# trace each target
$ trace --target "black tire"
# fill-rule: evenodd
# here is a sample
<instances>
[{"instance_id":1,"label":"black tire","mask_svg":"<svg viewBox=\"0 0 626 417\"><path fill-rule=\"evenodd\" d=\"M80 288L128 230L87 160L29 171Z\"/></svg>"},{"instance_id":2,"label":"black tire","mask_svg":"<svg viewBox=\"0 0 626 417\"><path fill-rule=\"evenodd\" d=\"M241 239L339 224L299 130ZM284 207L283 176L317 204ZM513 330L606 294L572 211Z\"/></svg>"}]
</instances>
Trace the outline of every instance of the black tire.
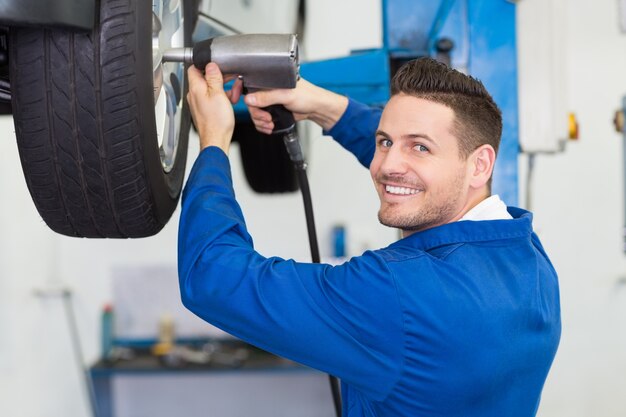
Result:
<instances>
[{"instance_id":1,"label":"black tire","mask_svg":"<svg viewBox=\"0 0 626 417\"><path fill-rule=\"evenodd\" d=\"M152 7L150 2L135 0L101 0L94 30L90 34L64 29L19 28L11 30L10 57L13 114L20 158L27 185L39 213L51 229L64 235L82 237L133 238L154 235L166 224L177 204L184 177L190 116L184 99L177 150L171 170L166 173L161 163L156 130L152 61ZM192 22L195 9L184 7L186 22ZM185 44L191 44L191 25L185 24ZM185 97L186 81L180 96ZM195 1L185 1L185 6Z\"/></svg>"},{"instance_id":2,"label":"black tire","mask_svg":"<svg viewBox=\"0 0 626 417\"><path fill-rule=\"evenodd\" d=\"M258 193L280 193L293 192L298 190L297 178L293 164L290 159L280 135L266 135L258 132L250 121L236 123L233 139L239 143L244 173L248 183L253 190Z\"/></svg>"}]
</instances>

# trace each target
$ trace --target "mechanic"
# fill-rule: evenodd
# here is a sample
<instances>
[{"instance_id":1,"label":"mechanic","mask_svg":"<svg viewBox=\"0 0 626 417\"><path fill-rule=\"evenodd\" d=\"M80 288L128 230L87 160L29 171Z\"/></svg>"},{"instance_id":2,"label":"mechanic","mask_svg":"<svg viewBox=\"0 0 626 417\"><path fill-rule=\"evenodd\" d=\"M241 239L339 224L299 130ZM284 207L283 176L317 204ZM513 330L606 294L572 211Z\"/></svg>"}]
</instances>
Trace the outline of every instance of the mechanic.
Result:
<instances>
[{"instance_id":1,"label":"mechanic","mask_svg":"<svg viewBox=\"0 0 626 417\"><path fill-rule=\"evenodd\" d=\"M392 79L392 96L382 112L300 80L296 89L258 92L245 98L258 129L268 133L273 127L268 114L259 108L281 102L299 118L313 120L368 167L380 199L379 222L402 230L403 238L385 248L364 253L339 266L295 262L276 257L266 258L255 251L233 191L228 154L234 123L231 101L237 101L241 88L237 83L227 95L223 88L223 77L215 64L208 64L204 74L190 67L188 100L200 137L201 150L184 190L179 235L179 277L183 303L195 314L231 334L258 347L341 378L344 416L535 416L543 386L559 342L561 326L557 275L532 228L532 213L505 205L489 188L502 128L501 113L481 82L426 57L406 63Z\"/></svg>"}]
</instances>

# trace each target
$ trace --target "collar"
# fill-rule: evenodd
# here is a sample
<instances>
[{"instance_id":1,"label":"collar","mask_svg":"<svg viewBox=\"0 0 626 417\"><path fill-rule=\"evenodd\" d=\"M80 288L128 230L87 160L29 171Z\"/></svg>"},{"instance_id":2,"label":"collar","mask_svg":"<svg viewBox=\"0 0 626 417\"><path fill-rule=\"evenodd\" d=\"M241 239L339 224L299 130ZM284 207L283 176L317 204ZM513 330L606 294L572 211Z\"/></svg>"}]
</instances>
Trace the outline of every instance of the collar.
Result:
<instances>
[{"instance_id":1,"label":"collar","mask_svg":"<svg viewBox=\"0 0 626 417\"><path fill-rule=\"evenodd\" d=\"M453 244L479 242L518 238L530 237L532 233L532 213L516 207L508 207L507 212L513 218L509 220L504 219L476 221L457 221L415 233L390 245L389 248L407 246L417 249L426 251L440 246Z\"/></svg>"},{"instance_id":2,"label":"collar","mask_svg":"<svg viewBox=\"0 0 626 417\"><path fill-rule=\"evenodd\" d=\"M512 216L508 212L505 204L496 193L485 199L468 211L459 221L467 220L476 221L490 220L507 219L512 219Z\"/></svg>"}]
</instances>

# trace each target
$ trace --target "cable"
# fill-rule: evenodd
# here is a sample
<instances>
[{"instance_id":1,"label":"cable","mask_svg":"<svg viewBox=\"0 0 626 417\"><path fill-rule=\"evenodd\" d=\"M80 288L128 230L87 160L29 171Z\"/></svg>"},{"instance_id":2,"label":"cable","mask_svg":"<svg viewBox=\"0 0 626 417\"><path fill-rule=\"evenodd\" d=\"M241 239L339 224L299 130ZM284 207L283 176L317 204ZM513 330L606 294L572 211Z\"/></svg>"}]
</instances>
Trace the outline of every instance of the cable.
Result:
<instances>
[{"instance_id":1,"label":"cable","mask_svg":"<svg viewBox=\"0 0 626 417\"><path fill-rule=\"evenodd\" d=\"M307 165L304 159L294 116L292 112L288 110L281 104L264 107L271 114L274 125L274 134L282 135L283 142L290 159L294 165L297 179L299 185L302 193L310 247L311 255L313 263L320 263L320 257L316 231L309 184L306 172ZM337 417L341 417L341 399L339 385L337 378L329 374L329 379L336 415Z\"/></svg>"},{"instance_id":2,"label":"cable","mask_svg":"<svg viewBox=\"0 0 626 417\"><path fill-rule=\"evenodd\" d=\"M306 164L302 161L294 162L298 183L300 187L303 199L311 255L313 263L320 263L320 258L313 211L309 184L306 172ZM329 375L329 380L336 416L341 417L341 399L339 383L336 377Z\"/></svg>"},{"instance_id":3,"label":"cable","mask_svg":"<svg viewBox=\"0 0 626 417\"><path fill-rule=\"evenodd\" d=\"M305 213L309 243L312 261L314 263L320 263L320 257L315 225L309 184L306 172L306 165L302 164L300 167L296 166L296 171L298 183L301 189Z\"/></svg>"},{"instance_id":4,"label":"cable","mask_svg":"<svg viewBox=\"0 0 626 417\"><path fill-rule=\"evenodd\" d=\"M315 225L310 188L306 171L307 166L304 160L297 132L294 126L286 131L283 136L283 140L290 158L294 164L298 184L301 190L303 201L309 241L312 263L320 263L320 258L319 249ZM341 397L339 383L337 378L329 374L329 380L336 416L341 417Z\"/></svg>"}]
</instances>

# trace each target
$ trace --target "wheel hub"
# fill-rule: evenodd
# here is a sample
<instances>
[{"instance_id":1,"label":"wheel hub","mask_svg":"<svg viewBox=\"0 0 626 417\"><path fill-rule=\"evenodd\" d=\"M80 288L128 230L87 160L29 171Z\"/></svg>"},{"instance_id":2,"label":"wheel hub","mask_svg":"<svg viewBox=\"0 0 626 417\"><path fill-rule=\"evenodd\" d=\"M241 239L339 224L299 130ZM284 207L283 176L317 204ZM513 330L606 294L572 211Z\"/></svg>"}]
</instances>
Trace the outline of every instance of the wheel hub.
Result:
<instances>
[{"instance_id":1,"label":"wheel hub","mask_svg":"<svg viewBox=\"0 0 626 417\"><path fill-rule=\"evenodd\" d=\"M162 63L162 57L165 50L184 46L184 31L183 2L179 0L153 0L152 33L153 79L156 125L162 166L165 172L170 172L174 165L178 144L181 120L182 89L184 84L184 67L183 63Z\"/></svg>"}]
</instances>

